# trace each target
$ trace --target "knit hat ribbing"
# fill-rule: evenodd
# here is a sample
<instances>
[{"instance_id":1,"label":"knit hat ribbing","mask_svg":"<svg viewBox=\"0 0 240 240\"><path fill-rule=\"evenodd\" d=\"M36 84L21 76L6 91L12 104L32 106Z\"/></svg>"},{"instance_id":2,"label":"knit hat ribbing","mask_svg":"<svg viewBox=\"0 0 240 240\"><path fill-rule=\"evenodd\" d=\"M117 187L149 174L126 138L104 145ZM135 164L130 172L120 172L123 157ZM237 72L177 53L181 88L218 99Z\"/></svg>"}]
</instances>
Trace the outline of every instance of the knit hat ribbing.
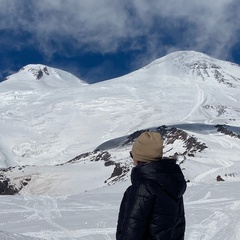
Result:
<instances>
[{"instance_id":1,"label":"knit hat ribbing","mask_svg":"<svg viewBox=\"0 0 240 240\"><path fill-rule=\"evenodd\" d=\"M132 151L131 151L134 160L142 162L157 161L161 159L163 154L163 141L160 133L156 132L144 132L136 139L132 147Z\"/></svg>"}]
</instances>

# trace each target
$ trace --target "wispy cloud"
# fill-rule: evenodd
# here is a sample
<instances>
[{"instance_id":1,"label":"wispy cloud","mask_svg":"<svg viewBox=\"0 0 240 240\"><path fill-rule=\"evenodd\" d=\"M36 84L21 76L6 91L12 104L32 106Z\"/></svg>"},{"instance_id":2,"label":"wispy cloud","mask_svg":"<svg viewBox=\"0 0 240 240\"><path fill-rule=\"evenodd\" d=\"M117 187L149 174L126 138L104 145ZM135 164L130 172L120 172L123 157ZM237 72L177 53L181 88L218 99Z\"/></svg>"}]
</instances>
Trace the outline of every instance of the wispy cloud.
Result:
<instances>
[{"instance_id":1,"label":"wispy cloud","mask_svg":"<svg viewBox=\"0 0 240 240\"><path fill-rule=\"evenodd\" d=\"M139 50L140 54L138 60L143 62L147 59L153 59L169 52L177 50L190 49L206 52L211 55L220 58L227 58L230 50L237 40L236 32L239 31L240 11L238 0L222 0L214 1L204 0L200 1L196 0L170 0L166 1L160 0L136 0L130 1L124 0L120 1L104 0L43 0L39 1L31 0L22 1L16 0L1 0L0 5L0 30L5 29L12 31L24 31L32 34L37 47L50 58L54 52L60 52L66 56L75 54L75 51L85 51L105 53L113 53L119 50ZM66 41L71 44L72 49L66 49L64 44ZM140 52L142 48L145 48L144 52Z\"/></svg>"}]
</instances>

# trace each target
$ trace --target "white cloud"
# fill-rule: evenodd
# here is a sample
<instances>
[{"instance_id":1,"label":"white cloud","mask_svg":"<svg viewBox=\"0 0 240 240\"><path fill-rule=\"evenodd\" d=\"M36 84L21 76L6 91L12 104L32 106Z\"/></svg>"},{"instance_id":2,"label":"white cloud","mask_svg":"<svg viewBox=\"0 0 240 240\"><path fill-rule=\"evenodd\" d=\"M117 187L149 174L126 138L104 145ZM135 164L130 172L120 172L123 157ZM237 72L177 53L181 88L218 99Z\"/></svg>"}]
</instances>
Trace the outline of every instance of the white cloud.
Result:
<instances>
[{"instance_id":1,"label":"white cloud","mask_svg":"<svg viewBox=\"0 0 240 240\"><path fill-rule=\"evenodd\" d=\"M26 31L34 34L38 45L45 53L50 55L55 51L64 51L64 46L61 47L62 39L66 39L72 44L74 48L84 49L88 51L98 51L104 53L117 51L124 41L130 40L126 48L139 49L142 47L135 38L144 36L149 45L147 48L145 56L152 58L157 57L161 52L164 53L180 48L193 49L200 51L206 51L216 57L222 58L227 57L229 50L236 41L236 32L239 27L240 19L237 8L239 9L237 0L222 0L214 1L204 0L200 1L194 0L148 0L123 1L101 0L48 0L36 1L2 0L0 3L0 12L1 18L0 29L11 29L17 31ZM184 20L189 28L184 30L183 36L179 35L179 41L171 45L166 45L162 40L164 36L166 29L169 31L178 29L179 22ZM163 28L160 25L169 24Z\"/></svg>"}]
</instances>

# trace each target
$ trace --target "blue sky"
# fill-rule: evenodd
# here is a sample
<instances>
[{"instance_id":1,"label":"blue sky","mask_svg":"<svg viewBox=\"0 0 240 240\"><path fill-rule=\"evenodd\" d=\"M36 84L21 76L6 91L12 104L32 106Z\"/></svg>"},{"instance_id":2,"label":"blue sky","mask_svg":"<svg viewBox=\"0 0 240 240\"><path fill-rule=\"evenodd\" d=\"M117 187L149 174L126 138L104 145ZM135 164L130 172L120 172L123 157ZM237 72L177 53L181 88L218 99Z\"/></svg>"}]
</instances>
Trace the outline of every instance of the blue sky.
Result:
<instances>
[{"instance_id":1,"label":"blue sky","mask_svg":"<svg viewBox=\"0 0 240 240\"><path fill-rule=\"evenodd\" d=\"M193 50L203 52L213 57L234 62L240 64L240 7L237 0L222 0L214 1L204 0L200 1L194 0L170 0L166 1L160 0L123 0L119 1L109 0L43 0L39 1L31 0L0 0L0 80L30 63L39 63L69 71L85 81L92 83L120 76L142 67L154 60L174 51L183 50Z\"/></svg>"}]
</instances>

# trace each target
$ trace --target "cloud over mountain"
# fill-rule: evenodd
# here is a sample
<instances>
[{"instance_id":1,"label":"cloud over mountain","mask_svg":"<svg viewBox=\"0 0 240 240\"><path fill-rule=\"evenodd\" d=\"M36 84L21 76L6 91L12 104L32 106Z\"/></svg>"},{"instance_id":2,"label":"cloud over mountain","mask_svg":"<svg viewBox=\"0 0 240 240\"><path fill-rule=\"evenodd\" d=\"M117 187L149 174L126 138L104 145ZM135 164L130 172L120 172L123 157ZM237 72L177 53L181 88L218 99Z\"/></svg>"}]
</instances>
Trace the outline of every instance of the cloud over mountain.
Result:
<instances>
[{"instance_id":1,"label":"cloud over mountain","mask_svg":"<svg viewBox=\"0 0 240 240\"><path fill-rule=\"evenodd\" d=\"M117 52L119 48L129 50L142 50L143 46L145 47L144 56L140 61L144 61L145 57L154 59L158 53L164 54L179 49L189 49L193 48L200 51L205 51L215 57L224 58L228 57L228 53L237 41L237 31L239 31L239 7L236 0L222 0L215 3L206 0L202 1L171 0L167 2L154 0L147 2L142 0L134 1L116 1L104 0L82 1L73 0L59 1L58 0L28 1L21 2L16 0L9 1L3 0L0 4L0 13L1 17L0 30L13 31L16 35L19 31L29 35L28 44L31 44L36 41L38 46L44 54L50 58L56 51L71 57L76 50L106 53ZM16 49L27 42L16 42L12 40ZM70 43L71 48L66 48L66 42Z\"/></svg>"}]
</instances>

